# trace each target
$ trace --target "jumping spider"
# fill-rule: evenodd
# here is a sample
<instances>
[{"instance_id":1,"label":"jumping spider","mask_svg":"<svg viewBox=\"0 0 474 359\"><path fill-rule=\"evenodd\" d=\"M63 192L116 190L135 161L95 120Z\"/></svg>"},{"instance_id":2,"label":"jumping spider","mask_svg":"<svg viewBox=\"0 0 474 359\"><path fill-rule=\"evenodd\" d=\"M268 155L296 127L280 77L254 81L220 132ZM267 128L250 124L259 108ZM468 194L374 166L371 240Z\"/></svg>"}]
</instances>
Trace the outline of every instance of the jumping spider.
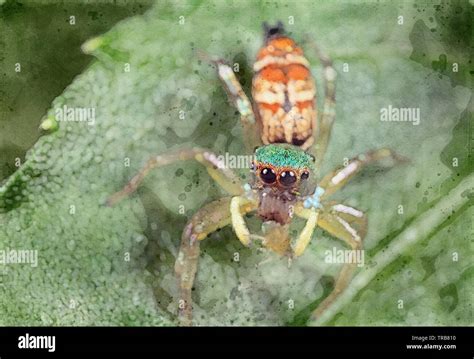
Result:
<instances>
[{"instance_id":1,"label":"jumping spider","mask_svg":"<svg viewBox=\"0 0 474 359\"><path fill-rule=\"evenodd\" d=\"M229 195L207 204L195 213L184 229L179 253L175 266L180 291L178 315L181 325L192 325L192 300L191 293L198 264L200 241L218 229L231 224L237 237L244 246L249 246L252 240L261 239L264 247L289 258L295 258L303 254L317 226L344 242L352 249L361 249L367 228L367 216L360 210L329 200L330 196L340 189L364 167L376 161L389 159L394 163L403 159L390 149L373 150L349 160L346 166L334 170L322 178L319 172L335 116L335 83L336 73L329 58L321 52L315 44L310 42L323 67L325 98L322 114L318 117L316 105L316 88L308 60L304 57L302 49L286 34L280 21L276 26L269 26L264 22L264 45L257 54L252 85L252 105L232 70L222 59L215 60L202 53L200 55L214 66L231 103L239 110L247 150L254 153L250 182L245 184L210 151L198 148L184 149L159 155L150 159L138 174L120 191L109 197L108 204L112 205L136 190L142 180L152 168L183 160L196 160L205 166L209 174ZM348 285L355 269L355 263L346 263L342 268L330 295L322 301L313 313L313 317L319 316ZM250 234L243 216L255 211L262 221L263 236ZM289 226L294 215L306 220L305 226L293 244L289 234Z\"/></svg>"}]
</instances>

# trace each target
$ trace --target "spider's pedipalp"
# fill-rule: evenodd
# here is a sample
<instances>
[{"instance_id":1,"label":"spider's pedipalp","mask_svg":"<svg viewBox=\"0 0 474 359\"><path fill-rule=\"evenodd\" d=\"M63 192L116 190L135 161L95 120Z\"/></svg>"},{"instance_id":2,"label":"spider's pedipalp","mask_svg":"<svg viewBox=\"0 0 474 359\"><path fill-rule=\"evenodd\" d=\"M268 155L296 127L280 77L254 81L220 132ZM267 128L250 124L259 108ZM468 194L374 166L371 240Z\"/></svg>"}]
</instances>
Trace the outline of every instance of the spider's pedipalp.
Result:
<instances>
[{"instance_id":1,"label":"spider's pedipalp","mask_svg":"<svg viewBox=\"0 0 474 359\"><path fill-rule=\"evenodd\" d=\"M296 241L295 245L293 249L294 255L297 257L303 254L303 253L312 239L312 236L318 224L318 212L314 209L303 209L298 205L295 210L295 214L302 217L307 219L305 226Z\"/></svg>"},{"instance_id":2,"label":"spider's pedipalp","mask_svg":"<svg viewBox=\"0 0 474 359\"><path fill-rule=\"evenodd\" d=\"M244 197L238 196L232 198L230 205L231 222L234 231L237 237L244 246L250 246L250 233L246 225L243 217L243 213L241 209L242 208L249 205L252 206L252 203L256 205L256 203Z\"/></svg>"}]
</instances>

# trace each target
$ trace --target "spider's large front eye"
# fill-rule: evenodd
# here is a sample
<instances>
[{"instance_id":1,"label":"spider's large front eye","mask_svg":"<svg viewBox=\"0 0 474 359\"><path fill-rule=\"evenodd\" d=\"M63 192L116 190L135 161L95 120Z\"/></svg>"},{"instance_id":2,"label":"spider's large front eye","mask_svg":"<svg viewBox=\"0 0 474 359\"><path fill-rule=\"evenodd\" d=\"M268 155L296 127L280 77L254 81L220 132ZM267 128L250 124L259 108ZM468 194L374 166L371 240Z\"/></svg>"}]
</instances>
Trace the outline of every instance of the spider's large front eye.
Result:
<instances>
[{"instance_id":1,"label":"spider's large front eye","mask_svg":"<svg viewBox=\"0 0 474 359\"><path fill-rule=\"evenodd\" d=\"M276 175L273 169L269 168L263 168L260 173L260 177L265 183L270 184L274 183L276 180Z\"/></svg>"},{"instance_id":2,"label":"spider's large front eye","mask_svg":"<svg viewBox=\"0 0 474 359\"><path fill-rule=\"evenodd\" d=\"M280 174L280 183L285 186L290 186L295 183L297 179L295 173L292 171L285 171Z\"/></svg>"}]
</instances>

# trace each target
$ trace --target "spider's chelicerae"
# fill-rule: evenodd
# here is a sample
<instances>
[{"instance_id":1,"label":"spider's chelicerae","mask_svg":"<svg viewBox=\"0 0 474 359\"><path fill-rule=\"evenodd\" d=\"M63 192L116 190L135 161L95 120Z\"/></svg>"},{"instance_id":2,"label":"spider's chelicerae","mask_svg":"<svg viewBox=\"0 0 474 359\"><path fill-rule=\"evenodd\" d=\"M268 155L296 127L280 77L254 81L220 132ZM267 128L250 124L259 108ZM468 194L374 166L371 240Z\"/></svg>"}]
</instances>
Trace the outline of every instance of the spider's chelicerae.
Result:
<instances>
[{"instance_id":1,"label":"spider's chelicerae","mask_svg":"<svg viewBox=\"0 0 474 359\"><path fill-rule=\"evenodd\" d=\"M230 100L240 113L247 149L254 152L250 183L244 183L229 169L225 167L211 151L198 148L184 149L159 155L150 159L139 173L120 191L109 197L108 204L112 205L134 191L152 168L183 160L196 160L205 166L209 174L229 195L206 204L192 217L184 229L179 253L175 266L179 286L178 313L181 325L192 324L192 300L191 293L198 264L200 241L216 230L228 225L232 226L237 237L244 246L249 246L252 240L261 240L264 247L291 259L303 254L317 225L333 236L342 240L352 249L360 249L367 229L367 219L363 211L329 200L330 196L340 189L364 167L373 162L386 159L393 163L404 159L389 149L372 150L349 161L346 166L337 169L321 178L319 172L335 116L335 83L336 73L329 58L321 52L314 43L310 43L322 64L325 92L324 107L319 117L317 113L315 81L310 71L310 64L294 41L286 34L280 21L276 26L269 26L264 22L264 45L257 54L252 85L252 105L231 68L222 60L215 60L201 53L203 57L213 64ZM339 274L331 294L322 301L313 313L313 317L319 316L349 284L356 263L346 263ZM261 219L263 236L250 234L243 217L254 211ZM294 242L289 235L289 226L294 216L306 219L306 224Z\"/></svg>"}]
</instances>

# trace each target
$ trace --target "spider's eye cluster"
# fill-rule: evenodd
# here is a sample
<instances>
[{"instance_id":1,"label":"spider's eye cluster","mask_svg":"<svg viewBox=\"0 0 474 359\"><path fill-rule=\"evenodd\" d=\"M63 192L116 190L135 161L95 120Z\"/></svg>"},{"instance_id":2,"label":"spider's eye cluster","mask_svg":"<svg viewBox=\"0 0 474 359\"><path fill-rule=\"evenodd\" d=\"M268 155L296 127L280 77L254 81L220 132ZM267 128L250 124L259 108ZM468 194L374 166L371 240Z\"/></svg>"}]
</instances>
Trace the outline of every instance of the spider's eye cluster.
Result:
<instances>
[{"instance_id":1,"label":"spider's eye cluster","mask_svg":"<svg viewBox=\"0 0 474 359\"><path fill-rule=\"evenodd\" d=\"M284 170L280 172L276 173L275 170L270 167L265 167L259 171L259 176L262 181L267 184L273 184L278 181L279 185L286 187L290 187L296 183L298 179L305 180L309 178L309 172L305 171L298 175L295 171L291 170Z\"/></svg>"},{"instance_id":2,"label":"spider's eye cluster","mask_svg":"<svg viewBox=\"0 0 474 359\"><path fill-rule=\"evenodd\" d=\"M270 184L274 183L276 180L276 174L274 170L270 168L263 168L260 173L260 177L265 183Z\"/></svg>"}]
</instances>

